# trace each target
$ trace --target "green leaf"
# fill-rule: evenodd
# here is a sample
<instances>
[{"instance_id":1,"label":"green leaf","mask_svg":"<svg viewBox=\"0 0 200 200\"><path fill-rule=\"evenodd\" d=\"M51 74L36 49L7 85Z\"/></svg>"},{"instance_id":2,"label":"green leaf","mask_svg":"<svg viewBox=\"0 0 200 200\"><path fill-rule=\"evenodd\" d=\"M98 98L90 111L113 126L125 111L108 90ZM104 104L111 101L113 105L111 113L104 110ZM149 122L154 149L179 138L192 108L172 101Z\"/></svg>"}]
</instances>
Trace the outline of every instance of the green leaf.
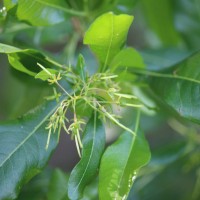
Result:
<instances>
[{"instance_id":1,"label":"green leaf","mask_svg":"<svg viewBox=\"0 0 200 200\"><path fill-rule=\"evenodd\" d=\"M68 200L67 194L67 190L68 178L69 178L67 174L58 169L56 169L53 173L51 178L48 190L48 200Z\"/></svg>"},{"instance_id":2,"label":"green leaf","mask_svg":"<svg viewBox=\"0 0 200 200\"><path fill-rule=\"evenodd\" d=\"M57 134L53 134L50 143L49 147L46 151L45 147L47 140L47 130L45 129L47 120L57 107L58 106L56 102L49 102L42 106L31 112L25 116L17 120L3 123L0 124L0 181L0 199L15 199L21 187L29 180L35 175L41 171L41 170L46 164L52 152L55 148L57 144Z\"/></svg>"},{"instance_id":3,"label":"green leaf","mask_svg":"<svg viewBox=\"0 0 200 200\"><path fill-rule=\"evenodd\" d=\"M200 155L199 150L195 151L196 145L189 149L188 146L185 142L183 149L182 147L182 154L179 149L178 155L177 155L178 148L173 151L166 150L167 155L162 158L163 155L161 153L160 157L152 158L152 163L148 166L144 172L144 176L136 180L135 191L133 187L132 193L127 200L132 200L136 198L140 200L156 200L162 198L162 200L167 200L171 199L182 200L193 199L198 200L200 196L198 187L199 173L199 157ZM174 155L175 159L172 159L171 162L163 163L162 159L166 161L173 157ZM168 148L167 146L163 148Z\"/></svg>"},{"instance_id":4,"label":"green leaf","mask_svg":"<svg viewBox=\"0 0 200 200\"><path fill-rule=\"evenodd\" d=\"M50 185L50 180L52 175L55 170L53 170L47 167L48 168L43 169L42 172L37 175L33 178L26 184L25 185L21 190L19 195L17 198L17 200L42 200L46 199L48 191L49 183Z\"/></svg>"},{"instance_id":5,"label":"green leaf","mask_svg":"<svg viewBox=\"0 0 200 200\"><path fill-rule=\"evenodd\" d=\"M45 81L51 77L53 77L49 74L47 74L47 72L43 70L42 71L38 73L35 77L36 79L40 79L44 81ZM48 68L45 69L47 70L52 74L56 74L57 72L57 70Z\"/></svg>"},{"instance_id":6,"label":"green leaf","mask_svg":"<svg viewBox=\"0 0 200 200\"><path fill-rule=\"evenodd\" d=\"M116 68L120 66L127 67L144 68L144 66L145 66L142 58L138 52L135 49L131 48L126 48L122 50L114 57L114 58L111 63L111 70L113 70L113 72Z\"/></svg>"},{"instance_id":7,"label":"green leaf","mask_svg":"<svg viewBox=\"0 0 200 200\"><path fill-rule=\"evenodd\" d=\"M4 5L6 8L6 10L10 10L12 8L16 5L17 5L17 1L9 0L4 0Z\"/></svg>"},{"instance_id":8,"label":"green leaf","mask_svg":"<svg viewBox=\"0 0 200 200\"><path fill-rule=\"evenodd\" d=\"M65 0L35 0L30 2L29 0L18 0L17 2L13 3L13 1L7 0L5 0L4 4L8 10L16 6L16 16L17 16L19 20L26 21L31 24L35 26L46 26L51 25L65 21L69 16L69 15L84 16L84 13L71 9L69 9L67 4Z\"/></svg>"},{"instance_id":9,"label":"green leaf","mask_svg":"<svg viewBox=\"0 0 200 200\"><path fill-rule=\"evenodd\" d=\"M27 21L36 26L42 26L54 24L64 21L66 18L65 14L62 10L68 5L64 3L64 0L35 0L30 3L30 1L28 0L18 0L17 15L20 20L24 20Z\"/></svg>"},{"instance_id":10,"label":"green leaf","mask_svg":"<svg viewBox=\"0 0 200 200\"><path fill-rule=\"evenodd\" d=\"M22 50L13 46L8 45L0 43L0 53L5 53L6 54L19 52Z\"/></svg>"},{"instance_id":11,"label":"green leaf","mask_svg":"<svg viewBox=\"0 0 200 200\"><path fill-rule=\"evenodd\" d=\"M151 81L150 82L150 86L154 94L158 100L168 106L172 110L179 114L180 116L190 120L197 123L200 123L200 110L199 106L200 98L200 52L198 52L184 60L178 64L166 70L161 73L152 73Z\"/></svg>"},{"instance_id":12,"label":"green leaf","mask_svg":"<svg viewBox=\"0 0 200 200\"><path fill-rule=\"evenodd\" d=\"M126 132L120 136L119 139L106 150L102 158L101 162L99 178L99 192L100 200L106 199L109 200L117 199L118 200L126 199L137 174L138 170L143 166L147 164L150 158L150 151L147 143L142 133L140 132L135 136Z\"/></svg>"},{"instance_id":13,"label":"green leaf","mask_svg":"<svg viewBox=\"0 0 200 200\"><path fill-rule=\"evenodd\" d=\"M181 43L181 39L174 25L174 18L173 20L174 12L174 2L172 2L168 0L156 1L158 0L142 0L139 2L143 5L141 6L143 14L145 17L147 22L151 29L150 30L155 32L155 33L162 44L166 46L174 46ZM153 41L152 45L155 45L155 40L154 40L150 37L151 40L149 42Z\"/></svg>"},{"instance_id":14,"label":"green leaf","mask_svg":"<svg viewBox=\"0 0 200 200\"><path fill-rule=\"evenodd\" d=\"M97 18L89 28L85 35L84 40L84 44L88 44L96 55L103 66L103 72L107 66L108 65L109 65L115 55L120 52L125 43L128 31L131 24L133 20L133 16L130 16L125 14L117 15L112 14L114 13L109 12Z\"/></svg>"},{"instance_id":15,"label":"green leaf","mask_svg":"<svg viewBox=\"0 0 200 200\"><path fill-rule=\"evenodd\" d=\"M97 118L96 114L91 116L91 118L86 126L84 133L82 143L83 141L83 148L82 157L80 161L73 170L70 176L68 188L68 194L69 198L73 200L80 199L87 184L88 184L92 181L95 176L97 172L102 154L104 149L105 143L105 131L103 127L102 122Z\"/></svg>"},{"instance_id":16,"label":"green leaf","mask_svg":"<svg viewBox=\"0 0 200 200\"><path fill-rule=\"evenodd\" d=\"M39 63L47 68L49 67L50 68L54 66L55 62L49 59L48 57L37 51L36 50L28 49L23 50L12 46L0 43L0 53L2 53L7 54L9 62L13 68L14 68L29 75L34 76L42 69L36 64Z\"/></svg>"}]
</instances>

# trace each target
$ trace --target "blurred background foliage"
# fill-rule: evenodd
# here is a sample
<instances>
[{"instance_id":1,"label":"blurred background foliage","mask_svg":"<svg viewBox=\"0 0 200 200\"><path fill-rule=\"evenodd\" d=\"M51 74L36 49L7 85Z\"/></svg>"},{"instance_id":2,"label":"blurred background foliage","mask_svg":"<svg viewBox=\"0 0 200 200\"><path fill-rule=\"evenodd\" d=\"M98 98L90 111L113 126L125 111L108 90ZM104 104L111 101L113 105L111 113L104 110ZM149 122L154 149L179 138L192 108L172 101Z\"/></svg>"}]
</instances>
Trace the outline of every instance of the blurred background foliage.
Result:
<instances>
[{"instance_id":1,"label":"blurred background foliage","mask_svg":"<svg viewBox=\"0 0 200 200\"><path fill-rule=\"evenodd\" d=\"M37 5L31 9L29 1L16 7L17 1L5 1L8 10L4 10L3 6L3 2L0 2L1 9L0 14L0 42L23 48L36 48L64 64L75 63L77 56L80 52L84 55L87 65L88 70L92 73L95 71L97 62L86 46L83 46L82 39L85 31L89 25L96 17L105 12L110 11L117 13L126 13L134 15L135 19L128 36L128 46L133 46L140 52L145 62L147 68L154 70L159 70L170 66L182 60L186 57L199 49L200 39L200 0L95 0L88 1L88 6L85 7L84 1L75 0L61 0L60 3L64 9L59 11L51 7L48 7L48 2L56 5L56 0L52 1L46 0L47 4L43 5ZM148 166L141 170L140 175L133 187L128 199L141 200L167 200L171 199L182 200L196 200L200 199L200 145L199 127L191 123L170 116L145 94L138 90L138 94L149 105L158 106L158 110L144 110L141 125L151 146L152 158ZM4 120L16 118L42 102L50 91L48 85L10 68L6 56L0 54L0 119ZM66 190L65 188L68 178L64 171L69 171L74 165L78 159L74 145L70 141L66 136L62 136L60 144L57 149L50 162L50 166L56 167L60 167L63 171L58 170L47 169L41 174L33 179L23 190L18 200L33 199L53 199L52 194L52 190L61 195L56 200L62 200L66 196L61 192ZM89 199L96 199L97 191L94 186L98 183L94 182L88 188L85 192L84 200ZM130 110L124 112L124 121L134 118L134 113ZM40 14L44 10L49 13L49 19L45 18L41 19ZM65 9L75 12L74 18L70 14L66 14ZM40 6L39 13L34 13L36 6ZM86 18L81 15L86 12L90 13ZM23 12L28 11L29 15L25 17Z\"/></svg>"}]
</instances>

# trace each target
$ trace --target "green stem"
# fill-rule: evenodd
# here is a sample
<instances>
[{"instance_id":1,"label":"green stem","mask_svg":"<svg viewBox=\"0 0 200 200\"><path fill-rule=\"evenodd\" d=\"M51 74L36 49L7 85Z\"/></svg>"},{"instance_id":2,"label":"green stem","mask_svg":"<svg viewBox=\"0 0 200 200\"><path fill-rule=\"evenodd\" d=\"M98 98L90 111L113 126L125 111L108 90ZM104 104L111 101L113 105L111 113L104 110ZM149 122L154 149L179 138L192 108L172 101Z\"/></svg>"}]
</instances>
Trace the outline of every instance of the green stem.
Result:
<instances>
[{"instance_id":1,"label":"green stem","mask_svg":"<svg viewBox=\"0 0 200 200\"><path fill-rule=\"evenodd\" d=\"M101 109L102 106L97 102L96 102L100 108L100 109L97 108L90 103L85 99L86 103L95 110L101 113L102 114L106 115L105 116L116 124L123 129L129 132L135 136L136 136L136 133L127 127L122 124L118 121L111 115L109 113L102 110Z\"/></svg>"},{"instance_id":2,"label":"green stem","mask_svg":"<svg viewBox=\"0 0 200 200\"><path fill-rule=\"evenodd\" d=\"M60 86L61 91L62 89L64 93L72 99L73 97L60 85L56 80L55 84L56 83L59 88Z\"/></svg>"}]
</instances>

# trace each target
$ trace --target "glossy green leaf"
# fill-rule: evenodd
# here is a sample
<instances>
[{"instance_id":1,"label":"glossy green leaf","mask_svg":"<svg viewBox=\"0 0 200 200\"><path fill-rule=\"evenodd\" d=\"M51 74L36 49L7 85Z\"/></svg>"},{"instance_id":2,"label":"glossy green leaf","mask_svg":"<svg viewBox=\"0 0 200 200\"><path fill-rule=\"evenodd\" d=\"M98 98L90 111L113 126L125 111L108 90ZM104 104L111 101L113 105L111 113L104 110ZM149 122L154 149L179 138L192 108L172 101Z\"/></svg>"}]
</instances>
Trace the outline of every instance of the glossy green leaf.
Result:
<instances>
[{"instance_id":1,"label":"glossy green leaf","mask_svg":"<svg viewBox=\"0 0 200 200\"><path fill-rule=\"evenodd\" d=\"M48 200L68 200L67 194L67 190L68 178L69 178L67 174L58 169L56 169L53 173L51 178L50 181L48 191Z\"/></svg>"},{"instance_id":2,"label":"glossy green leaf","mask_svg":"<svg viewBox=\"0 0 200 200\"><path fill-rule=\"evenodd\" d=\"M44 66L48 68L49 67L50 68L54 66L52 63L49 58L36 50L28 49L23 50L12 46L0 43L0 53L2 53L7 54L9 62L13 68L14 68L29 75L34 76L41 70L37 63L39 63Z\"/></svg>"},{"instance_id":3,"label":"glossy green leaf","mask_svg":"<svg viewBox=\"0 0 200 200\"><path fill-rule=\"evenodd\" d=\"M166 70L159 74L151 74L156 76L151 77L150 87L151 87L153 92L157 99L166 105L172 110L176 111L180 116L188 119L196 123L200 123L200 108L199 110L200 100L200 52L198 52L184 60L178 64Z\"/></svg>"},{"instance_id":4,"label":"glossy green leaf","mask_svg":"<svg viewBox=\"0 0 200 200\"><path fill-rule=\"evenodd\" d=\"M0 128L0 181L0 199L15 199L20 189L28 180L41 171L41 170L46 164L50 155L55 148L57 144L57 134L53 134L50 143L49 147L46 151L45 147L47 140L48 131L45 129L47 122L47 120L58 106L56 102L48 102L47 104L42 106L23 117L17 120L5 123L1 123Z\"/></svg>"},{"instance_id":5,"label":"glossy green leaf","mask_svg":"<svg viewBox=\"0 0 200 200\"><path fill-rule=\"evenodd\" d=\"M116 68L120 66L127 67L144 68L144 66L145 66L142 58L138 52L135 49L131 48L126 48L122 50L114 57L114 58L111 63L111 70L115 70Z\"/></svg>"},{"instance_id":6,"label":"glossy green leaf","mask_svg":"<svg viewBox=\"0 0 200 200\"><path fill-rule=\"evenodd\" d=\"M71 175L70 176L68 187L68 195L70 199L74 200L79 199L82 197L85 187L92 181L95 176L97 172L102 154L104 149L105 143L105 131L103 127L102 122L98 119L96 115L93 115L87 124L84 133L82 141L83 145L82 157L80 161L72 171Z\"/></svg>"},{"instance_id":7,"label":"glossy green leaf","mask_svg":"<svg viewBox=\"0 0 200 200\"><path fill-rule=\"evenodd\" d=\"M89 28L85 35L84 40L84 44L88 44L96 55L100 61L103 65L103 70L105 70L105 67L110 64L110 63L115 55L120 52L125 43L128 31L131 24L133 20L133 16L130 16L125 14L117 15L112 14L114 13L109 12L97 18Z\"/></svg>"},{"instance_id":8,"label":"glossy green leaf","mask_svg":"<svg viewBox=\"0 0 200 200\"><path fill-rule=\"evenodd\" d=\"M125 200L128 196L128 194L135 179L137 175L138 170L143 166L147 164L150 158L150 151L147 143L142 133L143 132L139 132L136 137L126 132L120 136L119 139L106 150L102 158L101 162L99 178L99 192L100 200L105 200L103 199L111 200L115 199L120 200Z\"/></svg>"}]
</instances>

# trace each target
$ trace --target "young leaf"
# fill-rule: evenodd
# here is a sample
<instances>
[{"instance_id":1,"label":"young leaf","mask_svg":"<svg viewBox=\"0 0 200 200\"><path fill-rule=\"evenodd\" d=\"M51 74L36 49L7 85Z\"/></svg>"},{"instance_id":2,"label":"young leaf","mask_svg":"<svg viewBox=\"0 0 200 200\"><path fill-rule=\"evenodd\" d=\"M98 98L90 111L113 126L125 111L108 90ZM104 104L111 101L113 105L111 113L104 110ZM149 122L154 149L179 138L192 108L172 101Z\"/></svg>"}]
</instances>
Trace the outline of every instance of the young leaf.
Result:
<instances>
[{"instance_id":1,"label":"young leaf","mask_svg":"<svg viewBox=\"0 0 200 200\"><path fill-rule=\"evenodd\" d=\"M36 79L40 79L44 81L49 80L47 79L51 78L51 74L50 76L46 71L43 70L39 72L35 77ZM52 74L56 74L57 72L57 70L48 68L45 69L47 70Z\"/></svg>"},{"instance_id":2,"label":"young leaf","mask_svg":"<svg viewBox=\"0 0 200 200\"><path fill-rule=\"evenodd\" d=\"M102 154L104 149L105 143L105 132L101 121L97 117L95 113L91 118L86 126L85 132L84 133L82 142L83 144L83 150L82 157L80 161L73 170L70 176L69 181L68 190L68 194L69 198L73 200L80 199L83 194L83 192L88 183L92 180L97 172Z\"/></svg>"},{"instance_id":3,"label":"young leaf","mask_svg":"<svg viewBox=\"0 0 200 200\"><path fill-rule=\"evenodd\" d=\"M127 67L144 68L144 66L145 66L142 58L138 52L135 49L131 48L126 48L122 50L114 57L114 59L112 61L110 66L113 71L118 67L120 66Z\"/></svg>"},{"instance_id":4,"label":"young leaf","mask_svg":"<svg viewBox=\"0 0 200 200\"><path fill-rule=\"evenodd\" d=\"M47 140L47 130L45 129L47 120L58 106L56 102L48 102L48 103L40 107L23 117L18 120L0 124L0 181L0 199L15 199L21 187L31 178L38 173L46 164L50 155L55 148L57 144L57 135L53 134L50 142L49 147L46 151L45 147Z\"/></svg>"},{"instance_id":5,"label":"young leaf","mask_svg":"<svg viewBox=\"0 0 200 200\"><path fill-rule=\"evenodd\" d=\"M141 131L135 137L131 134L126 132L120 136L118 140L107 149L104 154L101 161L99 179L99 194L100 200L105 200L103 199L111 200L115 199L120 200L125 200L128 196L128 194L134 181L139 169L143 166L147 164L150 158L150 151L147 143Z\"/></svg>"},{"instance_id":6,"label":"young leaf","mask_svg":"<svg viewBox=\"0 0 200 200\"><path fill-rule=\"evenodd\" d=\"M109 65L115 55L120 52L121 48L124 46L129 28L133 20L133 16L131 16L124 14L118 15L114 15L114 14L110 12L105 14L104 14L96 19L90 27L86 33L84 39L84 44L88 44L96 55L100 61L103 66L102 72L103 71L104 71L107 66L108 65Z\"/></svg>"},{"instance_id":7,"label":"young leaf","mask_svg":"<svg viewBox=\"0 0 200 200\"><path fill-rule=\"evenodd\" d=\"M166 105L171 109L177 112L180 116L190 120L199 124L200 122L200 106L199 108L200 97L200 52L198 52L184 60L178 64L172 67L161 73L157 73L157 75L153 72L150 83L150 86L156 98ZM155 74L157 76L152 76Z\"/></svg>"},{"instance_id":8,"label":"young leaf","mask_svg":"<svg viewBox=\"0 0 200 200\"><path fill-rule=\"evenodd\" d=\"M48 57L37 51L36 50L28 49L23 50L12 46L0 43L0 53L2 53L7 54L9 62L13 68L14 68L29 75L34 76L42 69L36 64L39 63L41 63L40 64L50 68L56 65L60 65L49 59Z\"/></svg>"}]
</instances>

